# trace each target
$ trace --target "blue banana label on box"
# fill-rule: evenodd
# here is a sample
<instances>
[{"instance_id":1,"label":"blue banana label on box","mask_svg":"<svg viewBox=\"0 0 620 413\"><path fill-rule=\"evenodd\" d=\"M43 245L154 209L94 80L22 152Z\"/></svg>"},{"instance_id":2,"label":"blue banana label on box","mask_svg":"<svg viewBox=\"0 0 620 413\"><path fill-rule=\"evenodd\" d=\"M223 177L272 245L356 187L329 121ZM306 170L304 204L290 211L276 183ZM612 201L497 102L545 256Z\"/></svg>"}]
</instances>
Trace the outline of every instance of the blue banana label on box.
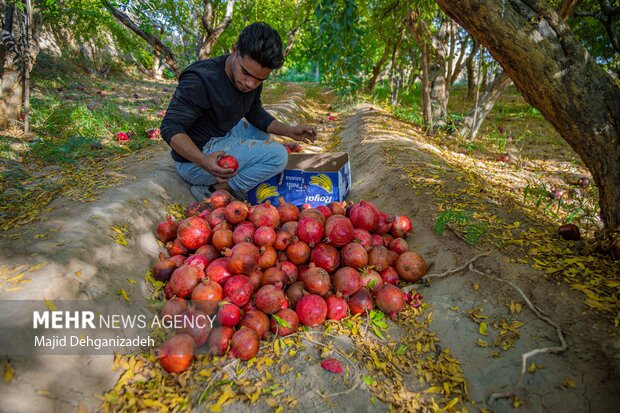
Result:
<instances>
[{"instance_id":1,"label":"blue banana label on box","mask_svg":"<svg viewBox=\"0 0 620 413\"><path fill-rule=\"evenodd\" d=\"M331 202L344 200L350 190L351 182L350 166L347 155L343 153L345 157L338 169L331 171L311 172L298 169L286 169L280 174L260 184L248 192L248 200L253 204L262 203L268 200L274 205L279 205L278 197L282 196L288 202L298 206L309 204L314 207L327 204ZM305 159L309 160L307 154Z\"/></svg>"}]
</instances>

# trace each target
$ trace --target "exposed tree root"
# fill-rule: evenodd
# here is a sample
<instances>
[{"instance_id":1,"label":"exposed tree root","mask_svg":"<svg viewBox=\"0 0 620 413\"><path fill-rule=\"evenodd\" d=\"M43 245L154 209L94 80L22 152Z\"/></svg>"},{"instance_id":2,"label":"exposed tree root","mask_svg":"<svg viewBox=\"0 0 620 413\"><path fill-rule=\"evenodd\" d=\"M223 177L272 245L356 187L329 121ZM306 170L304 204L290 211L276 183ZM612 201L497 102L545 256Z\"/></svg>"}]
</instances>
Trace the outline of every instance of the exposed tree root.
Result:
<instances>
[{"instance_id":1,"label":"exposed tree root","mask_svg":"<svg viewBox=\"0 0 620 413\"><path fill-rule=\"evenodd\" d=\"M539 354L550 353L561 353L569 349L560 326L550 319L541 309L534 305L531 301L519 287L510 281L504 280L498 277L487 274L475 268L472 262L468 267L471 271L483 276L497 280L507 284L516 289L531 310L538 318L554 327L561 344L560 346L548 347L534 349L521 355L521 366L519 379L516 385L508 391L491 394L488 403L490 406L497 400L503 398L508 398L514 396L518 390L523 388L523 384L527 367L527 363L528 359Z\"/></svg>"}]
</instances>

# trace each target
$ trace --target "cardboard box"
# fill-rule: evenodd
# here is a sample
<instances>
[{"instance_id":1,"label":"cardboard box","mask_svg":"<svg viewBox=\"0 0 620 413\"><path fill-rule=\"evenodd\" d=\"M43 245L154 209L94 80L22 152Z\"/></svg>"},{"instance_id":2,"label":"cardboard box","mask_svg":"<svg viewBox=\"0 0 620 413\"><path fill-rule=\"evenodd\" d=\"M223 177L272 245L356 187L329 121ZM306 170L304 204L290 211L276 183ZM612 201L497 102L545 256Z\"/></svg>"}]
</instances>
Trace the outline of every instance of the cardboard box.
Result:
<instances>
[{"instance_id":1,"label":"cardboard box","mask_svg":"<svg viewBox=\"0 0 620 413\"><path fill-rule=\"evenodd\" d=\"M272 205L279 205L278 197L283 196L286 201L298 206L308 203L314 207L327 204L334 201L343 201L350 191L351 183L351 173L348 153L342 152L336 153L306 154L290 154L286 168L283 172L260 184L248 192L248 201L252 204L257 204L270 200Z\"/></svg>"}]
</instances>

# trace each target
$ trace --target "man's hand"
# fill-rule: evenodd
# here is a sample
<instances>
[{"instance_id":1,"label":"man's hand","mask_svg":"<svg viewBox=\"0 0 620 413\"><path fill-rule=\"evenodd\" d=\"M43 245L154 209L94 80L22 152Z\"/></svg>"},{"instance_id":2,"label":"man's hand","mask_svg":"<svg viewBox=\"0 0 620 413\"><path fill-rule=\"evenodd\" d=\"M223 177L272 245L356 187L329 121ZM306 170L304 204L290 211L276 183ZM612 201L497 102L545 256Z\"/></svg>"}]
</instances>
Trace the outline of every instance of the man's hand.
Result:
<instances>
[{"instance_id":1,"label":"man's hand","mask_svg":"<svg viewBox=\"0 0 620 413\"><path fill-rule=\"evenodd\" d=\"M227 182L228 179L236 175L236 172L232 169L224 169L218 165L218 160L222 157L227 155L224 151L217 151L204 156L200 166L216 178L217 183Z\"/></svg>"},{"instance_id":2,"label":"man's hand","mask_svg":"<svg viewBox=\"0 0 620 413\"><path fill-rule=\"evenodd\" d=\"M317 137L315 129L311 127L304 125L299 125L295 126L290 126L290 133L288 136L296 141L302 141L300 142L310 143L315 141Z\"/></svg>"}]
</instances>

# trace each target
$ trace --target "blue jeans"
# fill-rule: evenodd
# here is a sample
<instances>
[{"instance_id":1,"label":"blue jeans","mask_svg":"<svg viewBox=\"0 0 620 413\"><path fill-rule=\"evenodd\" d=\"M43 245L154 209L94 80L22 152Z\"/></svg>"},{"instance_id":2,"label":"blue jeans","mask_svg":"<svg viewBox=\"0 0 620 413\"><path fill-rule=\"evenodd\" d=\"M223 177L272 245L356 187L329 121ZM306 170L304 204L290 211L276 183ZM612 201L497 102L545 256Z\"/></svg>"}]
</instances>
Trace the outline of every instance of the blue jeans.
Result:
<instances>
[{"instance_id":1,"label":"blue jeans","mask_svg":"<svg viewBox=\"0 0 620 413\"><path fill-rule=\"evenodd\" d=\"M223 151L235 157L240 165L236 175L228 180L228 184L235 193L244 193L261 183L284 170L288 160L288 153L282 144L268 141L269 135L253 126L247 120L243 119L224 136L215 137L208 141L203 149L203 153L207 154L218 151ZM191 162L176 162L175 165L178 172L183 179L192 185L212 185L216 183L216 178L205 170Z\"/></svg>"}]
</instances>

